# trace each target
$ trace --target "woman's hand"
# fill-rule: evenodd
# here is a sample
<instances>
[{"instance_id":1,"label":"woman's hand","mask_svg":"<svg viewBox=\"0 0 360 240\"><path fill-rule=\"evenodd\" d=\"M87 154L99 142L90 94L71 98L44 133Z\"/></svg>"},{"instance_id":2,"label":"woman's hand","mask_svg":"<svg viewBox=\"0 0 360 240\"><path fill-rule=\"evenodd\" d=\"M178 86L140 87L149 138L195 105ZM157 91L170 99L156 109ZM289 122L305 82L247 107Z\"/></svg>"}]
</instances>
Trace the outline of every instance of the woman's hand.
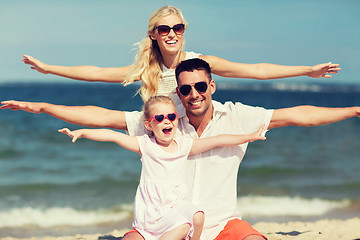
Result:
<instances>
[{"instance_id":1,"label":"woman's hand","mask_svg":"<svg viewBox=\"0 0 360 240\"><path fill-rule=\"evenodd\" d=\"M312 66L312 72L310 72L307 76L315 78L319 78L323 77L327 78L331 78L332 76L328 74L334 74L339 73L337 72L341 70L341 68L339 68L339 64L333 64L330 62L328 63L320 64Z\"/></svg>"},{"instance_id":2,"label":"woman's hand","mask_svg":"<svg viewBox=\"0 0 360 240\"><path fill-rule=\"evenodd\" d=\"M23 57L22 61L26 64L30 65L32 70L33 69L36 70L41 73L45 74L49 73L46 71L47 65L42 62L28 55L23 55Z\"/></svg>"}]
</instances>

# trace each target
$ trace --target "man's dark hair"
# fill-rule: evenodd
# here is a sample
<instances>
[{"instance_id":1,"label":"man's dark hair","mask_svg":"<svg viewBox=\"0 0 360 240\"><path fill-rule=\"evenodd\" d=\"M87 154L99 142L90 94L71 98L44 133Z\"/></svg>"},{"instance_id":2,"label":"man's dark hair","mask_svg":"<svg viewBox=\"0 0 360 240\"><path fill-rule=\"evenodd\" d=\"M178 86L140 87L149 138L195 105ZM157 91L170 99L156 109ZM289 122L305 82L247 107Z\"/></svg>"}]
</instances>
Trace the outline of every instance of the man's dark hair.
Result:
<instances>
[{"instance_id":1,"label":"man's dark hair","mask_svg":"<svg viewBox=\"0 0 360 240\"><path fill-rule=\"evenodd\" d=\"M189 59L181 62L177 67L175 71L176 78L177 82L180 74L180 73L185 72L192 72L195 70L204 70L210 82L211 78L212 80L211 74L211 70L210 66L207 62L203 60L198 58L193 58L195 59Z\"/></svg>"}]
</instances>

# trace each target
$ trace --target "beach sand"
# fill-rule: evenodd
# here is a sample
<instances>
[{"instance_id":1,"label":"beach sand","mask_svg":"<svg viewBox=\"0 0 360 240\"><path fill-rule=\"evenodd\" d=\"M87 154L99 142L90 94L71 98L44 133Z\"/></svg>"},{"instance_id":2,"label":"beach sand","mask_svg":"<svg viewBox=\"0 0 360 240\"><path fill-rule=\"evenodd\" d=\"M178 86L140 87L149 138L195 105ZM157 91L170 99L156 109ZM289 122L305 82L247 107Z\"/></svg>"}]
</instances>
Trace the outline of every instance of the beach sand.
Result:
<instances>
[{"instance_id":1,"label":"beach sand","mask_svg":"<svg viewBox=\"0 0 360 240\"><path fill-rule=\"evenodd\" d=\"M360 240L360 218L351 218L353 219L342 220L330 219L321 220L314 222L289 222L285 223L267 222L259 222L254 225L254 228L267 236L269 240L336 240ZM123 234L129 230L124 229L122 230L115 230L107 234L78 235L74 236L53 237L31 238L23 238L19 239L10 237L3 238L3 240L77 240L120 240Z\"/></svg>"}]
</instances>

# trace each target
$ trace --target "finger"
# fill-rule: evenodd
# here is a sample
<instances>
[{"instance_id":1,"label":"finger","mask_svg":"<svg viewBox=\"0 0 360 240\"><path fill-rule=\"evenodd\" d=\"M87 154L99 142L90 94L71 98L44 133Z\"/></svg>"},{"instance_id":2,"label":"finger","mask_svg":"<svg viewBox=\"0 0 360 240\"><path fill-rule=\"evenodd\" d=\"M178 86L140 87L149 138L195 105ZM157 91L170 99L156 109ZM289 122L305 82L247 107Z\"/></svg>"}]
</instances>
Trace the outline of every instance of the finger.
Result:
<instances>
[{"instance_id":1,"label":"finger","mask_svg":"<svg viewBox=\"0 0 360 240\"><path fill-rule=\"evenodd\" d=\"M264 124L260 127L260 131L263 132L267 129L267 125L265 124Z\"/></svg>"},{"instance_id":2,"label":"finger","mask_svg":"<svg viewBox=\"0 0 360 240\"><path fill-rule=\"evenodd\" d=\"M67 129L63 128L61 129L59 129L58 132L65 133L65 130Z\"/></svg>"},{"instance_id":3,"label":"finger","mask_svg":"<svg viewBox=\"0 0 360 240\"><path fill-rule=\"evenodd\" d=\"M74 136L72 140L73 143L77 141L76 140L79 138L76 136Z\"/></svg>"}]
</instances>

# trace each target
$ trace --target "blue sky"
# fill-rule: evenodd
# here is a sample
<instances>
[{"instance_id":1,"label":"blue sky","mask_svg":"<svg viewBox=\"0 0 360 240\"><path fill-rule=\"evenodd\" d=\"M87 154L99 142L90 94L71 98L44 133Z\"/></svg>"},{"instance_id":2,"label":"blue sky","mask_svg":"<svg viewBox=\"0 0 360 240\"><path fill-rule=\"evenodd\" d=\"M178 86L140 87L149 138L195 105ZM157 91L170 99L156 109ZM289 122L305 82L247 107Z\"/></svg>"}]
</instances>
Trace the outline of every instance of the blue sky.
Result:
<instances>
[{"instance_id":1,"label":"blue sky","mask_svg":"<svg viewBox=\"0 0 360 240\"><path fill-rule=\"evenodd\" d=\"M49 64L64 65L92 65L105 67L124 66L132 63L135 55L132 45L145 37L148 19L153 11L165 5L173 5L180 8L190 25L186 33L186 49L204 54L218 56L231 61L249 63L268 62L287 65L312 65L325 62L341 63L342 71L331 79L323 79L322 81L341 83L360 83L357 73L360 68L360 1L354 0L337 1L331 0L327 1L305 0L300 1L280 0L242 0L220 1L216 0L198 1L183 0L179 1L141 0L125 1L106 0L100 1L90 0L84 1L64 0L60 1L18 0L10 1L0 0L0 27L1 31L0 44L0 82L23 81L62 81L69 82L73 81L59 77L37 73L21 62L22 54L29 54ZM300 77L296 80L310 80Z\"/></svg>"}]
</instances>

